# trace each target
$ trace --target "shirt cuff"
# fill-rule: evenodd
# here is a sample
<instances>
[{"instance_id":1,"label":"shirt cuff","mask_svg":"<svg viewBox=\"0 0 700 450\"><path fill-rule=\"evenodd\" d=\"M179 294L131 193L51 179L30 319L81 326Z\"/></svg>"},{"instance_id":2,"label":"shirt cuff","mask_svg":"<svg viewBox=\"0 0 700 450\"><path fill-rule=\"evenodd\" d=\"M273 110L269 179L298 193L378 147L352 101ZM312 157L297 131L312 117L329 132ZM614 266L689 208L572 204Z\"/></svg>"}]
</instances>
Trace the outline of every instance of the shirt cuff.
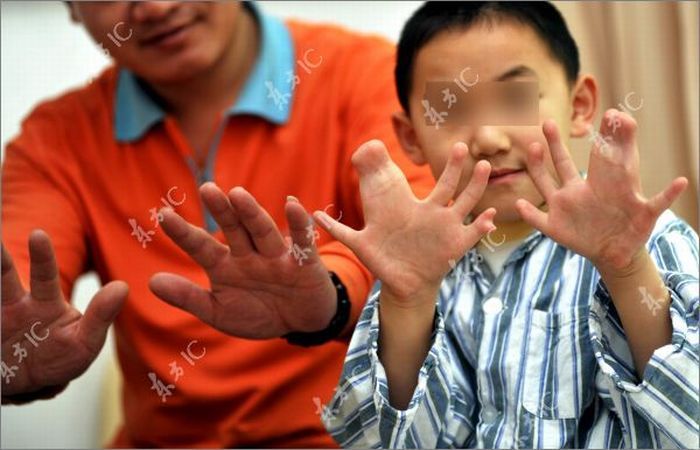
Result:
<instances>
[{"instance_id":1,"label":"shirt cuff","mask_svg":"<svg viewBox=\"0 0 700 450\"><path fill-rule=\"evenodd\" d=\"M679 274L673 272L659 271L670 298L669 311L672 323L672 342L655 350L647 364L641 380L637 376L629 345L626 340L622 324L609 292L601 278L597 284L589 316L589 324L594 354L601 371L612 380L618 389L628 392L639 392L647 385L653 382L660 365L663 366L668 359L676 357L688 343L687 303L679 291L679 282L676 278ZM640 301L654 312L653 308L659 307L653 298L642 299L644 292L640 291Z\"/></svg>"}]
</instances>

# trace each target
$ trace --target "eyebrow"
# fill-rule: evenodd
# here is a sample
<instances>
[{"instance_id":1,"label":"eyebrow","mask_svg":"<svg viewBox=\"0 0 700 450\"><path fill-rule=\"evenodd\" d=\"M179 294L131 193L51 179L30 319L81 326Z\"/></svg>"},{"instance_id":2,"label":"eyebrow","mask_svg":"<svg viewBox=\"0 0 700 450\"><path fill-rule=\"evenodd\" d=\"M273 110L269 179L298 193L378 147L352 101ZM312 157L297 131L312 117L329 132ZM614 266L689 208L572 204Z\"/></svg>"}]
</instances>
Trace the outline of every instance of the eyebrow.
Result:
<instances>
[{"instance_id":1,"label":"eyebrow","mask_svg":"<svg viewBox=\"0 0 700 450\"><path fill-rule=\"evenodd\" d=\"M529 67L525 65L519 65L512 68L495 78L495 81L505 81L509 79L524 75L530 75L538 78L537 74L534 70Z\"/></svg>"}]
</instances>

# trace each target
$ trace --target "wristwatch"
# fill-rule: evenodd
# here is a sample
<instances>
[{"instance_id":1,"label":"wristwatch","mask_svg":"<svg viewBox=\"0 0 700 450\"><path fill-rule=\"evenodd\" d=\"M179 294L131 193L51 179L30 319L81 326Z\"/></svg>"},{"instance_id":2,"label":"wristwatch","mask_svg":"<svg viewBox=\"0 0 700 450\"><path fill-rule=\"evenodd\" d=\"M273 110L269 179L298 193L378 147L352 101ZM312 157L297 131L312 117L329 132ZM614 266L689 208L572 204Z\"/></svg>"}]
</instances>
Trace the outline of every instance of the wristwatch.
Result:
<instances>
[{"instance_id":1,"label":"wristwatch","mask_svg":"<svg viewBox=\"0 0 700 450\"><path fill-rule=\"evenodd\" d=\"M308 347L321 345L339 336L344 329L350 317L351 305L347 289L338 276L333 272L328 273L335 287L337 295L337 309L335 314L327 328L314 332L292 332L282 336L291 344L304 347Z\"/></svg>"}]
</instances>

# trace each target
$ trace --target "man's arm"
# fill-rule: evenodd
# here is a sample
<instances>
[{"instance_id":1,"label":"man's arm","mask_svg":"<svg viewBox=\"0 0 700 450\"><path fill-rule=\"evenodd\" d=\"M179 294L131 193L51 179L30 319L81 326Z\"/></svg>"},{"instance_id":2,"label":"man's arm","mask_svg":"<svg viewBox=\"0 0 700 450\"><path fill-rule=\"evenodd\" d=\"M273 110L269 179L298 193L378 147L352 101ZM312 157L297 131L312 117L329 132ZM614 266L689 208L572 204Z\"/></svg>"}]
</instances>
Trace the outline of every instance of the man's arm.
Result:
<instances>
[{"instance_id":1,"label":"man's arm","mask_svg":"<svg viewBox=\"0 0 700 450\"><path fill-rule=\"evenodd\" d=\"M46 107L41 107L24 122L21 135L8 145L2 169L2 217L3 221L2 276L2 307L3 403L21 404L38 399L50 398L62 391L69 381L83 373L92 362L103 346L107 331L126 298L128 289L124 282L113 282L99 290L83 315L69 304L68 300L74 280L83 270L86 258L85 233L76 200L70 187L70 169L65 163L70 157L51 114ZM39 228L46 231L32 231Z\"/></svg>"}]
</instances>

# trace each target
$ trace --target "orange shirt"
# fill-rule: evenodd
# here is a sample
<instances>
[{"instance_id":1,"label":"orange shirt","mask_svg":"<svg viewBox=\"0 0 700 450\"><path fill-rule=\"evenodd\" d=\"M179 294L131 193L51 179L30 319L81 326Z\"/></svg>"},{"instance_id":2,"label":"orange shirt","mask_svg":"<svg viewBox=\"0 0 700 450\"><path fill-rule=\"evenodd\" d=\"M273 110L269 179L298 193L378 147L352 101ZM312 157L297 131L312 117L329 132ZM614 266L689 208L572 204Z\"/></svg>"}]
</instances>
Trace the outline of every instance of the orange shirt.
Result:
<instances>
[{"instance_id":1,"label":"orange shirt","mask_svg":"<svg viewBox=\"0 0 700 450\"><path fill-rule=\"evenodd\" d=\"M208 288L206 273L164 235L151 211L169 202L187 221L205 228L206 215L196 189L203 180L212 179L225 190L244 185L285 231L284 205L287 194L297 196L310 211L327 208L336 218L342 210L342 222L356 228L363 226L357 176L349 161L358 145L374 137L383 140L421 197L434 185L428 169L414 167L403 154L391 128L390 113L399 110L393 81L395 47L379 38L358 35L333 26L311 25L290 21L285 24L257 13L262 26L262 51L245 89L227 116L207 167L193 171L191 160L195 154L172 117L152 104L143 110L149 99L125 69L109 68L89 85L38 105L23 123L20 135L8 144L2 171L2 238L25 282L29 267L27 239L32 228L45 229L55 245L63 289L68 296L78 275L95 269L103 283L120 278L130 285L130 295L115 324L117 353L124 376L123 399L125 422L113 446L205 447L331 447L336 445L321 425L319 405L329 400L343 364L347 342L338 340L313 348L294 347L281 338L255 342L228 336L156 298L146 285L156 271L174 272ZM321 232L320 249L324 263L342 279L352 297L352 321L357 319L373 280L348 249ZM281 98L270 88L286 79L297 86ZM284 53L283 42L274 42L286 29L289 33L290 52ZM170 385L170 395L159 395L159 388ZM273 100L277 109L256 108ZM221 232L210 229L223 242Z\"/></svg>"}]
</instances>

